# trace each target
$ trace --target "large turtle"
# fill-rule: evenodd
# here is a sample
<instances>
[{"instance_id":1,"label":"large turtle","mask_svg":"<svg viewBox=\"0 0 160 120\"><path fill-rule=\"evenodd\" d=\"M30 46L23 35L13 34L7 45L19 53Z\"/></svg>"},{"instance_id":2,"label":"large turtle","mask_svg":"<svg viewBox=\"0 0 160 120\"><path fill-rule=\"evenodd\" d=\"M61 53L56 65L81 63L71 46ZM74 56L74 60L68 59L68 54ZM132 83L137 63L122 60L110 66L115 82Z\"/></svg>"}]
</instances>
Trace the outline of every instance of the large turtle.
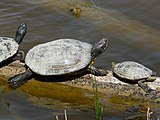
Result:
<instances>
[{"instance_id":1,"label":"large turtle","mask_svg":"<svg viewBox=\"0 0 160 120\"><path fill-rule=\"evenodd\" d=\"M19 45L21 42L27 31L27 27L25 23L24 22L20 24L16 32L15 40L14 38L4 37L0 37L0 63L2 63L10 58L11 58L17 54L19 49Z\"/></svg>"},{"instance_id":2,"label":"large turtle","mask_svg":"<svg viewBox=\"0 0 160 120\"><path fill-rule=\"evenodd\" d=\"M154 76L157 74L150 69L139 63L131 61L123 61L125 62L117 63L118 64L112 63L113 71L114 76L120 78L118 79L124 80L129 83L138 83L138 84L145 92L149 92L154 91L146 84L143 83L146 82L152 82L157 79Z\"/></svg>"},{"instance_id":3,"label":"large turtle","mask_svg":"<svg viewBox=\"0 0 160 120\"><path fill-rule=\"evenodd\" d=\"M12 87L17 87L26 82L33 72L37 74L42 75L48 76L53 75L58 76L56 75L61 75L76 74L87 70L97 75L106 75L107 71L100 69L98 69L92 66L93 61L97 56L105 51L108 45L108 41L105 37L93 46L91 44L73 39L60 39L49 42L48 43L40 44L36 46L29 50L30 51L26 54L25 63L29 69L24 73L15 76L9 79L8 82Z\"/></svg>"}]
</instances>

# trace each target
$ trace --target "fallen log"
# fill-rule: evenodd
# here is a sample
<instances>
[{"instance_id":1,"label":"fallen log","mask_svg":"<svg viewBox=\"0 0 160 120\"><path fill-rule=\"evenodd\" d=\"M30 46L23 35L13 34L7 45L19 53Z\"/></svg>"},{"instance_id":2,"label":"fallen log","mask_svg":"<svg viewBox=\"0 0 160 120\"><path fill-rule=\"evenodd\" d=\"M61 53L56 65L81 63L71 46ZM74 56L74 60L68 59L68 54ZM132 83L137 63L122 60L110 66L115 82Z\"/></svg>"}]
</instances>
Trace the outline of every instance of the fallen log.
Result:
<instances>
[{"instance_id":1,"label":"fallen log","mask_svg":"<svg viewBox=\"0 0 160 120\"><path fill-rule=\"evenodd\" d=\"M122 81L113 76L112 71L108 71L108 74L105 76L95 76L90 74L86 74L82 76L72 79L66 81L60 80L62 77L57 80L56 83L59 81L58 84L68 85L66 86L81 88L89 90L93 90L96 84L99 92L114 96L121 97L127 97L131 99L151 100L155 102L160 102L160 77L156 77L156 80L153 82L148 82L144 83L149 85L149 87L150 87L156 91L156 97L149 96L136 84L129 84ZM52 81L52 80L51 77L47 77L47 79L51 79L51 80L45 81L37 79L36 80L34 79L30 80L19 88L23 90L23 91L34 94L34 90L37 96L38 92L42 94L41 90L45 91L43 96L49 91L55 90L53 84L56 81ZM1 78L5 78L3 82L1 80L0 84L6 84L8 78L17 74L25 72L25 64L20 62L21 61L13 61L13 62L7 65L0 68L0 74ZM41 88L42 89L37 89L37 88Z\"/></svg>"}]
</instances>

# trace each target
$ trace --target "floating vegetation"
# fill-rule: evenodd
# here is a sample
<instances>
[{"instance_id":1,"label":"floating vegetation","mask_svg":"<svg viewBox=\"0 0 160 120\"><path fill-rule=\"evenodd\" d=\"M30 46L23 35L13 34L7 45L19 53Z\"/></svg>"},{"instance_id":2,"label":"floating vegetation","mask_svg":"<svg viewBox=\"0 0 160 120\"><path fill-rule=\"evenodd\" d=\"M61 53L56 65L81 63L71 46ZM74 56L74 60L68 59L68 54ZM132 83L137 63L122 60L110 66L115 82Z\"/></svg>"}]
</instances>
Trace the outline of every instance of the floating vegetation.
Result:
<instances>
[{"instance_id":1,"label":"floating vegetation","mask_svg":"<svg viewBox=\"0 0 160 120\"><path fill-rule=\"evenodd\" d=\"M74 6L76 7L69 10L72 14L74 16L77 18L80 18L81 10L81 8L76 6Z\"/></svg>"}]
</instances>

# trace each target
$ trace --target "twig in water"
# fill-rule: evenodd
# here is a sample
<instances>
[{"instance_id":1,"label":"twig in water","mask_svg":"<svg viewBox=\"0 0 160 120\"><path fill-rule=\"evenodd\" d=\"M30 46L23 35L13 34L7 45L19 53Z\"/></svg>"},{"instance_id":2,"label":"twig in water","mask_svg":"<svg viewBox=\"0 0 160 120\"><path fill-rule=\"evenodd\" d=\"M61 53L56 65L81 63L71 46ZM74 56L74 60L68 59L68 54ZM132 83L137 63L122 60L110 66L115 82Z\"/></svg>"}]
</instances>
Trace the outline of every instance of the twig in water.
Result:
<instances>
[{"instance_id":1,"label":"twig in water","mask_svg":"<svg viewBox=\"0 0 160 120\"><path fill-rule=\"evenodd\" d=\"M67 113L65 109L64 111L64 115L65 119L63 120L67 120ZM59 120L59 118L56 114L56 120Z\"/></svg>"},{"instance_id":2,"label":"twig in water","mask_svg":"<svg viewBox=\"0 0 160 120\"><path fill-rule=\"evenodd\" d=\"M147 120L152 120L150 118L152 113L154 112L150 112L150 108L148 106L147 113Z\"/></svg>"},{"instance_id":3,"label":"twig in water","mask_svg":"<svg viewBox=\"0 0 160 120\"><path fill-rule=\"evenodd\" d=\"M59 120L58 116L56 114L56 120Z\"/></svg>"},{"instance_id":4,"label":"twig in water","mask_svg":"<svg viewBox=\"0 0 160 120\"><path fill-rule=\"evenodd\" d=\"M67 115L66 110L64 110L65 116L65 120L67 120Z\"/></svg>"}]
</instances>

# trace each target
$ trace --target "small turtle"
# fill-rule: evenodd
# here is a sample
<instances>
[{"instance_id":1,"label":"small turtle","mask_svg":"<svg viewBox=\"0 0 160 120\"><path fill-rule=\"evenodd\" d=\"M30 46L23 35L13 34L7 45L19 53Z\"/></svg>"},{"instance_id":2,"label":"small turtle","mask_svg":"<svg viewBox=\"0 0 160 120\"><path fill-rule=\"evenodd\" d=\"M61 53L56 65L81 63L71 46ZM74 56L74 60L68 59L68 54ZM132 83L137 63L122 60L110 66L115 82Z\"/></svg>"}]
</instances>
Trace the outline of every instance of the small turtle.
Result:
<instances>
[{"instance_id":1,"label":"small turtle","mask_svg":"<svg viewBox=\"0 0 160 120\"><path fill-rule=\"evenodd\" d=\"M154 91L148 86L149 85L142 83L145 82L152 82L157 79L154 76L157 74L150 69L139 63L131 61L123 61L125 62L117 63L118 64L112 63L113 71L114 76L120 78L118 79L124 80L129 83L138 83L139 86L146 92Z\"/></svg>"},{"instance_id":2,"label":"small turtle","mask_svg":"<svg viewBox=\"0 0 160 120\"><path fill-rule=\"evenodd\" d=\"M19 45L24 37L27 31L27 27L25 23L21 23L18 28L16 32L15 40L14 38L2 37L0 37L0 63L2 63L10 58L14 57L18 52L19 47ZM19 53L21 53L22 55L22 51L19 51ZM23 57L25 56L20 56Z\"/></svg>"},{"instance_id":3,"label":"small turtle","mask_svg":"<svg viewBox=\"0 0 160 120\"><path fill-rule=\"evenodd\" d=\"M87 71L91 71L93 74L98 75L106 75L107 71L102 69L98 69L92 66L93 62L94 59L100 54L104 52L107 48L108 44L108 39L104 38L97 43L93 46L91 44L83 42L73 39L60 39L49 42L48 43L40 44L36 46L29 50L30 51L26 54L25 63L29 69L24 73L17 75L14 76L8 80L8 83L13 87L17 87L26 82L33 72L37 74L42 75L48 76L53 75L57 76L58 75L63 75L76 74L80 72Z\"/></svg>"}]
</instances>

